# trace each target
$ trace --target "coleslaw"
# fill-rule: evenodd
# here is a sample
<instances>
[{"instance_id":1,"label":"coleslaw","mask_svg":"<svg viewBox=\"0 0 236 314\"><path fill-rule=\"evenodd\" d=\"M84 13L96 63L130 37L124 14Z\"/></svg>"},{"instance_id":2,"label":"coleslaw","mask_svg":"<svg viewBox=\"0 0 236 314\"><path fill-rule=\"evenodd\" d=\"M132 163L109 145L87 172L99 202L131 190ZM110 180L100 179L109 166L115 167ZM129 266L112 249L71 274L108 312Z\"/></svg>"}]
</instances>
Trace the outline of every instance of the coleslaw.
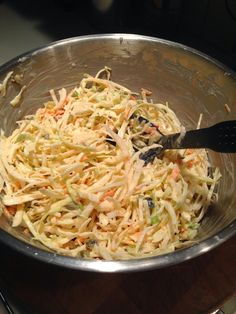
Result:
<instances>
[{"instance_id":1,"label":"coleslaw","mask_svg":"<svg viewBox=\"0 0 236 314\"><path fill-rule=\"evenodd\" d=\"M210 166L205 149L166 150L161 158L155 158L152 163L145 163L139 155L151 148L158 147L157 141L160 136L158 130L165 134L180 132L184 136L185 130L177 117L167 104L155 103L147 99L151 91L142 90L141 96L110 80L110 68L104 67L95 77L87 75L82 79L79 85L68 93L64 87L57 93L53 90L49 91L53 100L48 102L33 115L28 116L18 122L18 126L10 136L0 135L0 184L2 211L10 220L13 227L20 228L36 241L40 242L49 249L69 256L110 260L137 258L167 253L190 243L196 235L200 222L211 202L217 198L215 187L220 177L220 172L216 167L210 176L209 171ZM138 121L137 116L145 117L152 124Z\"/></svg>"}]
</instances>

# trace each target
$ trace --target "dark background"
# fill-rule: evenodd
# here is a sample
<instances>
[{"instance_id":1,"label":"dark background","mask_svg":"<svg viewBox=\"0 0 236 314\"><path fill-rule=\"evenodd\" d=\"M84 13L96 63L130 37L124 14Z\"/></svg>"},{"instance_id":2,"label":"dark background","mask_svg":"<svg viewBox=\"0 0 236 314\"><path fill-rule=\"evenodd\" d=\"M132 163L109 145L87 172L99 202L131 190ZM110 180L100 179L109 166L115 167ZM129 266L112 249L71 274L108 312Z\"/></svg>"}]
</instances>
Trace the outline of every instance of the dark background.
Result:
<instances>
[{"instance_id":1,"label":"dark background","mask_svg":"<svg viewBox=\"0 0 236 314\"><path fill-rule=\"evenodd\" d=\"M236 70L236 0L42 0L38 1L22 0L0 0L3 6L8 6L27 21L37 21L32 27L36 28L38 32L47 36L52 41L69 37L81 35L102 33L121 32L133 33L149 35L163 38L183 43L200 50L216 58ZM14 38L14 31L13 35L4 42L10 45L14 40L29 41L34 39L26 38ZM14 28L14 21L9 21L9 27ZM1 18L1 3L0 6L0 21L3 16ZM0 29L0 39L3 30ZM37 47L37 40L33 45ZM28 47L29 43L24 43Z\"/></svg>"}]
</instances>

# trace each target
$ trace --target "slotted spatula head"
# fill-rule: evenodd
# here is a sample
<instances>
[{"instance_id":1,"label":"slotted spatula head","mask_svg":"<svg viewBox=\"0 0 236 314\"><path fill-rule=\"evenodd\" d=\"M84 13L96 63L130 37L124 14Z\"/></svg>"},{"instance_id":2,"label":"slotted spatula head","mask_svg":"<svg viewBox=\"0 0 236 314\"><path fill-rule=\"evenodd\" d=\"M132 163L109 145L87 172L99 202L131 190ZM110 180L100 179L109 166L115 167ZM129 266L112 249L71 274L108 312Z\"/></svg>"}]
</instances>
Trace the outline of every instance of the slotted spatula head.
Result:
<instances>
[{"instance_id":1,"label":"slotted spatula head","mask_svg":"<svg viewBox=\"0 0 236 314\"><path fill-rule=\"evenodd\" d=\"M163 135L158 142L162 147L153 148L140 155L140 159L144 160L146 164L153 161L155 157L159 156L164 150L169 149L205 148L211 149L217 152L226 153L236 153L236 120L231 120L218 123L210 127L196 130L187 131L184 137L180 139L181 134L179 133L168 135Z\"/></svg>"}]
</instances>

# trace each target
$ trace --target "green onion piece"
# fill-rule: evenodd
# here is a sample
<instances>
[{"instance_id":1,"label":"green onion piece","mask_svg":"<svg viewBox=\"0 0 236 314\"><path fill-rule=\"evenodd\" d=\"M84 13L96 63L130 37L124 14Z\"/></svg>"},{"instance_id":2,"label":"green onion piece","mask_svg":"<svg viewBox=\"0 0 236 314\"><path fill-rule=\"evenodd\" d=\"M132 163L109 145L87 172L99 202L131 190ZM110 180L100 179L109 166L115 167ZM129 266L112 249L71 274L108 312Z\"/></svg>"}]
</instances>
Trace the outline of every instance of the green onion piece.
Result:
<instances>
[{"instance_id":1,"label":"green onion piece","mask_svg":"<svg viewBox=\"0 0 236 314\"><path fill-rule=\"evenodd\" d=\"M194 230L198 228L199 226L199 224L195 222L193 222L189 224L188 227L189 229L193 229Z\"/></svg>"},{"instance_id":2,"label":"green onion piece","mask_svg":"<svg viewBox=\"0 0 236 314\"><path fill-rule=\"evenodd\" d=\"M159 216L157 215L153 216L151 218L151 225L154 225L159 223L160 221Z\"/></svg>"},{"instance_id":3,"label":"green onion piece","mask_svg":"<svg viewBox=\"0 0 236 314\"><path fill-rule=\"evenodd\" d=\"M74 91L72 95L72 97L79 97L79 93L76 91Z\"/></svg>"},{"instance_id":4,"label":"green onion piece","mask_svg":"<svg viewBox=\"0 0 236 314\"><path fill-rule=\"evenodd\" d=\"M20 143L25 141L26 140L32 140L32 136L28 134L24 133L23 133L19 135L16 140L15 143Z\"/></svg>"},{"instance_id":5,"label":"green onion piece","mask_svg":"<svg viewBox=\"0 0 236 314\"><path fill-rule=\"evenodd\" d=\"M84 209L84 205L82 205L79 201L78 203L78 207L82 212Z\"/></svg>"}]
</instances>

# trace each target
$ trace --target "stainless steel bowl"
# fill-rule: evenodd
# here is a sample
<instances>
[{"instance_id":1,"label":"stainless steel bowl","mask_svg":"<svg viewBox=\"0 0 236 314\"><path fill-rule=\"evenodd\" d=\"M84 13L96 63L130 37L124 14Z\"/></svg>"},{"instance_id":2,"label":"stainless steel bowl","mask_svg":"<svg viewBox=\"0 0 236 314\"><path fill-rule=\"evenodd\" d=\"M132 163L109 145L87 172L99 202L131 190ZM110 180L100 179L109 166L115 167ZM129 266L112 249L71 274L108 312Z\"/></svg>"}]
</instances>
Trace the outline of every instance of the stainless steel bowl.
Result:
<instances>
[{"instance_id":1,"label":"stainless steel bowl","mask_svg":"<svg viewBox=\"0 0 236 314\"><path fill-rule=\"evenodd\" d=\"M114 80L137 91L142 87L153 90L153 99L159 102L168 102L175 111L180 119L187 128L195 128L200 113L203 113L203 127L224 120L236 119L236 75L223 65L209 57L191 48L172 42L144 36L124 34L110 34L108 35L84 36L60 41L18 57L4 65L0 69L0 82L9 70L14 70L15 74L23 74L23 81L27 86L23 101L19 107L15 109L8 103L20 88L15 84L10 84L6 98L0 98L0 126L9 134L15 127L15 121L21 118L26 114L32 113L49 98L48 90L52 88L57 89L63 87L70 88L79 82L84 72L93 74L106 65L112 68ZM46 262L70 268L90 271L109 272L136 271L165 267L182 262L209 251L229 238L236 233L236 155L227 154L219 154L211 152L210 156L212 164L219 167L222 174L222 179L219 186L219 198L216 204L210 208L203 220L197 239L197 243L190 247L171 253L155 257L122 261L101 261L71 258L50 252L40 244L31 241L17 229L12 229L2 215L0 219L0 240L23 253ZM225 109L225 103L232 109L230 114Z\"/></svg>"}]
</instances>

